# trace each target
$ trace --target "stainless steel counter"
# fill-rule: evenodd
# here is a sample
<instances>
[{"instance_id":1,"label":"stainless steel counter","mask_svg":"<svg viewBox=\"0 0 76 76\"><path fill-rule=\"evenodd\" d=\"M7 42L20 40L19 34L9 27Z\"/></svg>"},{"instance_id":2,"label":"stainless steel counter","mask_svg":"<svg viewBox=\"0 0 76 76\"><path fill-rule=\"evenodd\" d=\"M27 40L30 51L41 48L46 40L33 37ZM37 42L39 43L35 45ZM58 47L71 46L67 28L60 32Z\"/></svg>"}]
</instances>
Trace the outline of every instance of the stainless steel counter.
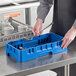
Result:
<instances>
[{"instance_id":1,"label":"stainless steel counter","mask_svg":"<svg viewBox=\"0 0 76 76\"><path fill-rule=\"evenodd\" d=\"M15 60L11 58L6 56L6 52L5 47L1 48L0 49L0 76L26 76L26 75L38 72L50 69L52 69L56 68L70 64L76 63L76 40L74 41L73 42L68 48L68 51L66 52L58 53L60 54L50 55L44 56L34 60L26 62L20 63L16 62Z\"/></svg>"}]
</instances>

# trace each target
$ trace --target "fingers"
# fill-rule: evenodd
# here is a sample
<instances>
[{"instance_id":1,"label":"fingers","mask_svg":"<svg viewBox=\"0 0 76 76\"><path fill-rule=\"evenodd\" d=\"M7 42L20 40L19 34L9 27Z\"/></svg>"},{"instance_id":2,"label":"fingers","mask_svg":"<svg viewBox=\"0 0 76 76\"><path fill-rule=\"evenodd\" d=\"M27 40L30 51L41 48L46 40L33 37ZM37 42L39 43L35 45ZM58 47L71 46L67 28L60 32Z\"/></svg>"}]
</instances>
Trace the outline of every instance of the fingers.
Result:
<instances>
[{"instance_id":1,"label":"fingers","mask_svg":"<svg viewBox=\"0 0 76 76\"><path fill-rule=\"evenodd\" d=\"M66 39L62 39L63 41L61 46L62 48L65 44L66 42Z\"/></svg>"},{"instance_id":2,"label":"fingers","mask_svg":"<svg viewBox=\"0 0 76 76\"><path fill-rule=\"evenodd\" d=\"M65 37L61 40L63 40L63 42L61 46L63 49L66 48L67 48L67 46L73 41L70 39Z\"/></svg>"},{"instance_id":3,"label":"fingers","mask_svg":"<svg viewBox=\"0 0 76 76\"><path fill-rule=\"evenodd\" d=\"M39 33L42 34L42 31Z\"/></svg>"},{"instance_id":4,"label":"fingers","mask_svg":"<svg viewBox=\"0 0 76 76\"><path fill-rule=\"evenodd\" d=\"M42 26L40 24L36 31L37 36L38 36L42 33L41 29L42 31Z\"/></svg>"},{"instance_id":5,"label":"fingers","mask_svg":"<svg viewBox=\"0 0 76 76\"><path fill-rule=\"evenodd\" d=\"M35 26L32 30L34 36L40 36L38 35L42 34L41 28L42 30L41 24L39 27Z\"/></svg>"},{"instance_id":6,"label":"fingers","mask_svg":"<svg viewBox=\"0 0 76 76\"><path fill-rule=\"evenodd\" d=\"M38 29L34 27L32 30L34 36L38 36L39 35L38 31L39 33L39 29Z\"/></svg>"},{"instance_id":7,"label":"fingers","mask_svg":"<svg viewBox=\"0 0 76 76\"><path fill-rule=\"evenodd\" d=\"M38 32L36 32L36 33L38 37L41 33L42 35L42 31L38 30Z\"/></svg>"},{"instance_id":8,"label":"fingers","mask_svg":"<svg viewBox=\"0 0 76 76\"><path fill-rule=\"evenodd\" d=\"M40 34L40 28L38 28L36 32L36 35L39 36Z\"/></svg>"},{"instance_id":9,"label":"fingers","mask_svg":"<svg viewBox=\"0 0 76 76\"><path fill-rule=\"evenodd\" d=\"M33 28L32 30L34 37L36 35L35 30L35 28Z\"/></svg>"},{"instance_id":10,"label":"fingers","mask_svg":"<svg viewBox=\"0 0 76 76\"><path fill-rule=\"evenodd\" d=\"M41 19L37 19L36 23L32 31L34 35L34 36L38 36L42 33L40 32L42 29L43 20Z\"/></svg>"},{"instance_id":11,"label":"fingers","mask_svg":"<svg viewBox=\"0 0 76 76\"><path fill-rule=\"evenodd\" d=\"M36 29L34 27L32 31L34 36L38 36L43 33L38 30L40 29Z\"/></svg>"},{"instance_id":12,"label":"fingers","mask_svg":"<svg viewBox=\"0 0 76 76\"><path fill-rule=\"evenodd\" d=\"M66 48L67 48L67 47L71 42L71 40L68 40L63 47L63 49Z\"/></svg>"}]
</instances>

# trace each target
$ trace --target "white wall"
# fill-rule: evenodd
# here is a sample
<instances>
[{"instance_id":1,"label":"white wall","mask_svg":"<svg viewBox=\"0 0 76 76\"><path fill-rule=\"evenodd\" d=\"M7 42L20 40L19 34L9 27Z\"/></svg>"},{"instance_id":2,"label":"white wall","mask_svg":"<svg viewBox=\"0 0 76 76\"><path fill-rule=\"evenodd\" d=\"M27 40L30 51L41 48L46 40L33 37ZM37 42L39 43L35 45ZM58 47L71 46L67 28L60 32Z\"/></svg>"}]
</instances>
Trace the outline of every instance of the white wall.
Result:
<instances>
[{"instance_id":1,"label":"white wall","mask_svg":"<svg viewBox=\"0 0 76 76\"><path fill-rule=\"evenodd\" d=\"M51 9L50 10L50 11L47 16L43 25L43 28L47 26L52 22L53 18L53 5ZM49 27L45 30L44 29L43 33L49 33L49 32L51 28L51 26Z\"/></svg>"}]
</instances>

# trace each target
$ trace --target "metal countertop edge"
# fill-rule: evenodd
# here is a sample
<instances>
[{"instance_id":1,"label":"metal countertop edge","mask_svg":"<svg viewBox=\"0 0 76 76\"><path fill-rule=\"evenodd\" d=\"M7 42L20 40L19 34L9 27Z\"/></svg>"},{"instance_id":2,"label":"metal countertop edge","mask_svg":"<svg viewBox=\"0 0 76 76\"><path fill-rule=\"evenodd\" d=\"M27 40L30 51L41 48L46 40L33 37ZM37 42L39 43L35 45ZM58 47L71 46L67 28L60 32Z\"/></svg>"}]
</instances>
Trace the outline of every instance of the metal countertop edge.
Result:
<instances>
[{"instance_id":1,"label":"metal countertop edge","mask_svg":"<svg viewBox=\"0 0 76 76\"><path fill-rule=\"evenodd\" d=\"M53 63L40 66L33 68L28 69L26 70L20 71L20 72L8 75L5 76L18 75L25 73L25 75L27 75L39 72L46 70L53 69L64 66L68 64L72 64L76 63L76 59L75 61L76 57L75 57L73 58L72 58L60 61Z\"/></svg>"}]
</instances>

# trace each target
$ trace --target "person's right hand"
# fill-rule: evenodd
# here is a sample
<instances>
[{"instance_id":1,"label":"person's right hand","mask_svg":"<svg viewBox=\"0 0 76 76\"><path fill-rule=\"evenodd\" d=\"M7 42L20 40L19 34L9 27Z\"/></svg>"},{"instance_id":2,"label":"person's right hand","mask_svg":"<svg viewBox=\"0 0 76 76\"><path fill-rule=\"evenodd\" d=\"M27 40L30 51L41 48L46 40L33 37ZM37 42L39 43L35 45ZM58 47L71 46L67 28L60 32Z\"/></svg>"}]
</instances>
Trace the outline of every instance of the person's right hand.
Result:
<instances>
[{"instance_id":1,"label":"person's right hand","mask_svg":"<svg viewBox=\"0 0 76 76\"><path fill-rule=\"evenodd\" d=\"M40 36L38 35L42 34L42 30L41 32L42 28L43 20L41 19L37 19L36 23L33 29L32 30L32 31L35 37L36 36Z\"/></svg>"}]
</instances>

